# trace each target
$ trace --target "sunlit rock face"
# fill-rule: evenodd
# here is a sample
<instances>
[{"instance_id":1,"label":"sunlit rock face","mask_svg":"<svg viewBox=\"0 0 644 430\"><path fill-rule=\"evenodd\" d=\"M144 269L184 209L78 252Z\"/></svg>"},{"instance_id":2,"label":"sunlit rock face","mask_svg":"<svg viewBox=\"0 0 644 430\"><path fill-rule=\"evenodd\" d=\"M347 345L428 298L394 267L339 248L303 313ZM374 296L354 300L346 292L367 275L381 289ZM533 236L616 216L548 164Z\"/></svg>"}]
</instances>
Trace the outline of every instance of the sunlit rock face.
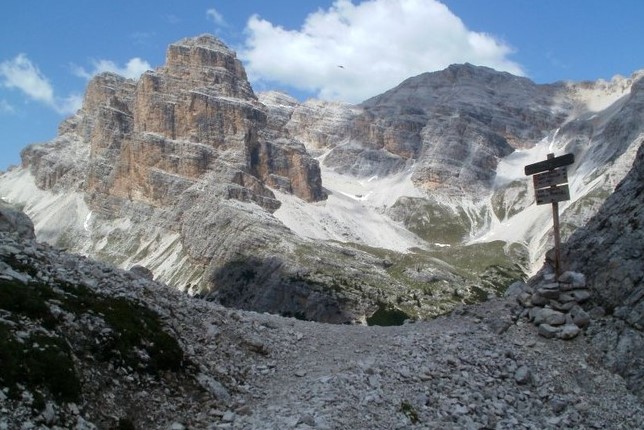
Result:
<instances>
[{"instance_id":1,"label":"sunlit rock face","mask_svg":"<svg viewBox=\"0 0 644 430\"><path fill-rule=\"evenodd\" d=\"M81 125L89 138L91 159L88 177L88 191L141 201L155 205L166 205L207 172L218 172L220 182L240 185L259 197L254 199L262 204L262 198L271 196L265 185L275 186L279 175L286 189L307 200L316 200L323 198L315 163L300 147L284 146L282 142L264 140L261 130L266 126L266 115L248 83L244 68L231 50L210 35L183 40L168 47L166 65L154 71L148 71L135 83L113 75L102 75L94 79L89 85L82 114L84 119ZM265 158L273 155L281 158L276 163Z\"/></svg>"},{"instance_id":2,"label":"sunlit rock face","mask_svg":"<svg viewBox=\"0 0 644 430\"><path fill-rule=\"evenodd\" d=\"M414 182L423 189L456 192L460 190L481 192L490 189L498 161L518 148L531 146L566 119L570 106L559 102L558 95L560 88L556 85L538 85L527 79L481 67L466 64L451 66L442 71L424 74L408 79L395 88L360 104L365 112L356 119L354 139L367 148L364 154L358 153L357 158L369 156L374 148L406 160L415 159L417 164L413 178Z\"/></svg>"}]
</instances>

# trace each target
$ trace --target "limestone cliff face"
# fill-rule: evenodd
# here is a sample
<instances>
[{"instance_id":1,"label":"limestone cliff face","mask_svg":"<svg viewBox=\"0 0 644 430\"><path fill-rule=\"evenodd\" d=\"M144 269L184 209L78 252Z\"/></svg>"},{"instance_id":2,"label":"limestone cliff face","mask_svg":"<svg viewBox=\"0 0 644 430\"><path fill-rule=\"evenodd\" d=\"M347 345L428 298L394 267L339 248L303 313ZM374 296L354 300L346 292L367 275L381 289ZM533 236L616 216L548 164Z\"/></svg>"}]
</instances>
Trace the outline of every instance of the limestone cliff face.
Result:
<instances>
[{"instance_id":1,"label":"limestone cliff face","mask_svg":"<svg viewBox=\"0 0 644 430\"><path fill-rule=\"evenodd\" d=\"M62 125L55 150L50 145L34 145L23 153L23 164L35 173L39 187L51 189L68 170L77 170L74 179L82 178L94 209L105 209L106 214L113 209L115 199L136 200L160 207L170 204L177 194L186 190L207 172L217 172L218 182L230 184L229 197L253 201L272 211L280 205L266 186L292 193L308 201L324 200L318 163L310 157L301 143L267 130L266 106L258 102L249 85L243 68L234 53L214 38L204 36L199 38L185 40L169 47L167 65L155 71L147 71L137 83L113 74L103 74L93 79L88 86L82 111ZM79 156L60 157L60 152L69 148L71 140L74 144L74 150Z\"/></svg>"},{"instance_id":2,"label":"limestone cliff face","mask_svg":"<svg viewBox=\"0 0 644 430\"><path fill-rule=\"evenodd\" d=\"M424 74L408 79L395 88L361 104L365 111L356 121L356 140L369 143L369 149L382 149L404 159L416 159L418 163L413 179L418 186L431 191L488 190L495 175L498 161L518 148L531 146L566 119L568 106L557 106L558 86L537 85L527 79L481 67L466 64L452 66L442 71Z\"/></svg>"},{"instance_id":3,"label":"limestone cliff face","mask_svg":"<svg viewBox=\"0 0 644 430\"><path fill-rule=\"evenodd\" d=\"M209 172L219 172L218 181L232 185L231 198L243 196L269 209L274 209L279 205L266 185L281 188L309 201L324 199L317 162L309 157L303 147L272 138L263 132L267 121L265 107L257 100L248 81L243 67L233 52L212 36L205 35L192 39L186 39L168 47L166 66L144 73L137 82L108 73L97 76L89 83L81 112L60 133L69 140L81 141L89 147L84 188L89 194L91 206L98 210L107 200L122 199L138 201L157 206L167 206L180 194ZM38 174L40 187L50 188L67 169L56 162L56 166ZM48 150L38 147L26 152L23 163L36 171L41 171L43 157L37 153ZM240 194L237 186L247 190ZM277 160L266 159L274 155Z\"/></svg>"}]
</instances>

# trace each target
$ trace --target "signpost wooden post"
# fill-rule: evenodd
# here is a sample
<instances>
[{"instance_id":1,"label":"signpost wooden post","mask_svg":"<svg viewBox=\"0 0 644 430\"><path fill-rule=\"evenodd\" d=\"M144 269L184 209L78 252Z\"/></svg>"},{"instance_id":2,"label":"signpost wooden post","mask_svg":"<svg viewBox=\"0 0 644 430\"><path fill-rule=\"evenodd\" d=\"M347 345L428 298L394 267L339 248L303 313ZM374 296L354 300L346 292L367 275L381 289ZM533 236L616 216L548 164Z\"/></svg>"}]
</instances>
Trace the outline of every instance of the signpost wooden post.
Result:
<instances>
[{"instance_id":1,"label":"signpost wooden post","mask_svg":"<svg viewBox=\"0 0 644 430\"><path fill-rule=\"evenodd\" d=\"M533 175L533 182L535 190L536 203L538 205L552 203L555 250L555 272L557 277L561 274L560 259L560 237L559 214L558 202L570 199L569 189L566 183L568 182L566 166L574 163L574 154L570 153L556 158L552 153L547 155L547 160L525 166L525 175Z\"/></svg>"}]
</instances>

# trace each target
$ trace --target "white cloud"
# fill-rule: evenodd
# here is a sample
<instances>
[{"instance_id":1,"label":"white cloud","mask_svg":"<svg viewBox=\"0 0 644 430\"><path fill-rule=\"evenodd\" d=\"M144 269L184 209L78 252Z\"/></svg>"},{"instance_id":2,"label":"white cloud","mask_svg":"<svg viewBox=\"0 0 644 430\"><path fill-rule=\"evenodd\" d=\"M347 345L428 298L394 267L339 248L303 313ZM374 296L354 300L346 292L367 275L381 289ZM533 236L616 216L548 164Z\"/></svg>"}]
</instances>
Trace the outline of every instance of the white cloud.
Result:
<instances>
[{"instance_id":1,"label":"white cloud","mask_svg":"<svg viewBox=\"0 0 644 430\"><path fill-rule=\"evenodd\" d=\"M222 14L215 9L211 8L206 11L206 15L208 19L212 21L218 26L223 27L227 26L227 24Z\"/></svg>"},{"instance_id":2,"label":"white cloud","mask_svg":"<svg viewBox=\"0 0 644 430\"><path fill-rule=\"evenodd\" d=\"M146 61L136 57L131 59L122 67L110 60L93 60L92 62L93 70L89 71L82 67L78 66L73 66L73 73L78 76L86 79L90 79L96 75L105 72L110 72L115 73L129 79L137 79L146 71L152 69L151 65Z\"/></svg>"},{"instance_id":3,"label":"white cloud","mask_svg":"<svg viewBox=\"0 0 644 430\"><path fill-rule=\"evenodd\" d=\"M44 104L58 112L65 115L74 113L80 106L78 102L78 96L73 95L62 99L55 97L53 87L47 78L29 59L25 54L20 54L12 60L7 60L0 63L0 84L7 88L20 90L29 98ZM0 104L0 110L5 111L9 111L14 108L3 100Z\"/></svg>"},{"instance_id":4,"label":"white cloud","mask_svg":"<svg viewBox=\"0 0 644 430\"><path fill-rule=\"evenodd\" d=\"M267 82L275 82L315 93L321 98L358 102L392 88L407 78L424 72L444 69L451 64L467 62L486 66L520 75L524 74L522 67L508 58L513 51L510 46L488 34L470 31L446 6L436 0L366 0L356 5L349 0L336 0L328 10L320 10L309 15L299 30L287 30L257 16L251 17L247 24L247 37L245 48L240 51L240 57L245 60L247 71L252 82L260 86Z\"/></svg>"},{"instance_id":5,"label":"white cloud","mask_svg":"<svg viewBox=\"0 0 644 430\"><path fill-rule=\"evenodd\" d=\"M2 77L2 83L4 87L21 90L31 99L42 102L46 104L54 105L54 92L52 87L48 80L28 58L25 54L20 54L11 60L0 63L0 77Z\"/></svg>"}]
</instances>

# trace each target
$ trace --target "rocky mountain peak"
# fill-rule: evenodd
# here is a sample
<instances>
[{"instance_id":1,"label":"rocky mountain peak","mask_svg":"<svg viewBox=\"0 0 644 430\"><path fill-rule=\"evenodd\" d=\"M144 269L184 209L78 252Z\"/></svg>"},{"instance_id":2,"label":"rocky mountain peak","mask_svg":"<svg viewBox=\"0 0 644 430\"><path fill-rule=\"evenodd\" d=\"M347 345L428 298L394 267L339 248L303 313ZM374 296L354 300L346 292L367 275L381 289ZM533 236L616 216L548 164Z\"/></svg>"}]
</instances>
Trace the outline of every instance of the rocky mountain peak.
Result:
<instances>
[{"instance_id":1,"label":"rocky mountain peak","mask_svg":"<svg viewBox=\"0 0 644 430\"><path fill-rule=\"evenodd\" d=\"M236 56L235 52L230 49L222 42L214 36L208 34L204 34L193 38L186 38L169 46L166 57L166 63L163 73L178 79L186 85L201 87L211 93L221 96L255 100L255 96L249 83L243 66Z\"/></svg>"},{"instance_id":2,"label":"rocky mountain peak","mask_svg":"<svg viewBox=\"0 0 644 430\"><path fill-rule=\"evenodd\" d=\"M317 162L311 159L302 146L280 140L263 131L267 125L265 107L259 103L247 79L244 68L234 52L214 36L203 35L193 38L187 38L169 46L165 65L142 75L137 82L112 73L104 73L93 78L88 85L82 109L77 117L65 122L61 128L55 151L52 145L40 145L25 151L22 164L31 169L39 185L51 189L67 172L74 171L74 178L90 195L90 206L94 209L105 208L106 201L113 201L108 206L121 205L113 200L136 201L161 207L171 204L179 194L207 176L215 176L219 184L228 184L229 189L224 194L232 198L253 201L272 211L280 205L266 185L285 190L309 201L323 198ZM81 158L72 163L50 154L70 145L72 141Z\"/></svg>"},{"instance_id":3,"label":"rocky mountain peak","mask_svg":"<svg viewBox=\"0 0 644 430\"><path fill-rule=\"evenodd\" d=\"M351 145L338 146L326 159L325 163L339 171L367 177L401 171L412 162L416 165L412 179L415 185L422 189L447 195L480 194L480 190L491 190L499 160L516 150L531 147L546 136L549 131L558 128L567 118L573 106L560 98L563 85L538 85L528 79L484 67L465 64L451 66L442 71L426 73L407 79L396 87L359 105L361 111L351 119L350 132L345 141Z\"/></svg>"}]
</instances>

